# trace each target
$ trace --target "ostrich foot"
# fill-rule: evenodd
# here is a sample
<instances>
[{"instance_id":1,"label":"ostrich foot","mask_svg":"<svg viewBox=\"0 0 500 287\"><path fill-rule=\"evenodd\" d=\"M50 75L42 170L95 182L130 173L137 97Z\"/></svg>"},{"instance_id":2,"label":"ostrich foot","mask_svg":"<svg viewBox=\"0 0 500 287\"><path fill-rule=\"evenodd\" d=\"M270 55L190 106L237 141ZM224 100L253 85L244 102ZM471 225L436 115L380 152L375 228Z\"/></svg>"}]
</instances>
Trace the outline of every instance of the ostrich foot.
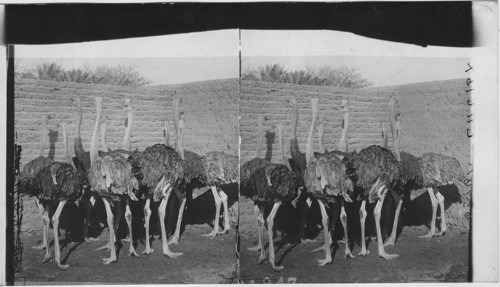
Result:
<instances>
[{"instance_id":1,"label":"ostrich foot","mask_svg":"<svg viewBox=\"0 0 500 287\"><path fill-rule=\"evenodd\" d=\"M260 245L258 245L254 247L249 247L248 250L253 252L260 251L261 249Z\"/></svg>"},{"instance_id":2,"label":"ostrich foot","mask_svg":"<svg viewBox=\"0 0 500 287\"><path fill-rule=\"evenodd\" d=\"M345 238L343 238L337 241L339 244L345 244L346 242Z\"/></svg>"},{"instance_id":3,"label":"ostrich foot","mask_svg":"<svg viewBox=\"0 0 500 287\"><path fill-rule=\"evenodd\" d=\"M261 254L261 256L259 258L258 264L261 264L265 262L266 258L265 254Z\"/></svg>"},{"instance_id":4,"label":"ostrich foot","mask_svg":"<svg viewBox=\"0 0 500 287\"><path fill-rule=\"evenodd\" d=\"M211 232L207 234L201 235L205 237L210 237L212 239L216 237L217 233L214 231Z\"/></svg>"},{"instance_id":5,"label":"ostrich foot","mask_svg":"<svg viewBox=\"0 0 500 287\"><path fill-rule=\"evenodd\" d=\"M316 242L316 240L308 239L301 239L301 243L303 244L314 243Z\"/></svg>"},{"instance_id":6,"label":"ostrich foot","mask_svg":"<svg viewBox=\"0 0 500 287\"><path fill-rule=\"evenodd\" d=\"M326 249L324 245L323 245L319 247L315 249L314 248L311 252L310 250L310 253L320 252L318 251L324 251L322 252L326 251Z\"/></svg>"},{"instance_id":7,"label":"ostrich foot","mask_svg":"<svg viewBox=\"0 0 500 287\"><path fill-rule=\"evenodd\" d=\"M219 232L218 231L218 235L228 234L230 230L230 228L228 228L223 230Z\"/></svg>"},{"instance_id":8,"label":"ostrich foot","mask_svg":"<svg viewBox=\"0 0 500 287\"><path fill-rule=\"evenodd\" d=\"M178 236L172 236L168 241L168 243L169 245L174 244L178 244L178 240L179 240Z\"/></svg>"},{"instance_id":9,"label":"ostrich foot","mask_svg":"<svg viewBox=\"0 0 500 287\"><path fill-rule=\"evenodd\" d=\"M46 246L45 244L40 244L42 245L33 246L31 247L35 250L43 250L47 247Z\"/></svg>"},{"instance_id":10,"label":"ostrich foot","mask_svg":"<svg viewBox=\"0 0 500 287\"><path fill-rule=\"evenodd\" d=\"M446 228L445 230L441 230L441 231L435 233L435 236L441 236L445 235L446 231Z\"/></svg>"},{"instance_id":11,"label":"ostrich foot","mask_svg":"<svg viewBox=\"0 0 500 287\"><path fill-rule=\"evenodd\" d=\"M332 263L332 258L325 258L327 259L319 260L317 261L319 262L318 266L322 267L328 264Z\"/></svg>"},{"instance_id":12,"label":"ostrich foot","mask_svg":"<svg viewBox=\"0 0 500 287\"><path fill-rule=\"evenodd\" d=\"M136 257L138 258L139 256L135 250L136 249L130 249L129 252L129 257Z\"/></svg>"},{"instance_id":13,"label":"ostrich foot","mask_svg":"<svg viewBox=\"0 0 500 287\"><path fill-rule=\"evenodd\" d=\"M70 265L62 264L58 264L59 269L64 270L66 270L69 266Z\"/></svg>"},{"instance_id":14,"label":"ostrich foot","mask_svg":"<svg viewBox=\"0 0 500 287\"><path fill-rule=\"evenodd\" d=\"M48 263L51 259L52 257L50 253L48 254L46 254L42 262L44 263Z\"/></svg>"},{"instance_id":15,"label":"ostrich foot","mask_svg":"<svg viewBox=\"0 0 500 287\"><path fill-rule=\"evenodd\" d=\"M114 255L114 257L106 258L101 259L103 260L105 265L110 265L108 264L113 263L117 261L117 259Z\"/></svg>"},{"instance_id":16,"label":"ostrich foot","mask_svg":"<svg viewBox=\"0 0 500 287\"><path fill-rule=\"evenodd\" d=\"M395 238L393 237L389 237L383 245L384 247L387 246L394 246L395 242Z\"/></svg>"},{"instance_id":17,"label":"ostrich foot","mask_svg":"<svg viewBox=\"0 0 500 287\"><path fill-rule=\"evenodd\" d=\"M87 237L85 239L86 242L90 242L99 241L100 239L99 238Z\"/></svg>"},{"instance_id":18,"label":"ostrich foot","mask_svg":"<svg viewBox=\"0 0 500 287\"><path fill-rule=\"evenodd\" d=\"M355 259L355 257L351 252L350 250L346 250L345 253L345 257L346 259L349 258Z\"/></svg>"},{"instance_id":19,"label":"ostrich foot","mask_svg":"<svg viewBox=\"0 0 500 287\"><path fill-rule=\"evenodd\" d=\"M104 245L94 250L97 251L106 250L110 250L110 246L108 242L107 244Z\"/></svg>"},{"instance_id":20,"label":"ostrich foot","mask_svg":"<svg viewBox=\"0 0 500 287\"><path fill-rule=\"evenodd\" d=\"M276 272L280 271L284 269L284 266L275 265L274 263L271 263L272 267Z\"/></svg>"},{"instance_id":21,"label":"ostrich foot","mask_svg":"<svg viewBox=\"0 0 500 287\"><path fill-rule=\"evenodd\" d=\"M431 238L436 234L433 232L429 232L429 233L425 235L419 236L419 238Z\"/></svg>"},{"instance_id":22,"label":"ostrich foot","mask_svg":"<svg viewBox=\"0 0 500 287\"><path fill-rule=\"evenodd\" d=\"M383 252L385 253L379 253L379 256L386 259L386 260L390 260L398 257L400 255L396 254L390 254Z\"/></svg>"},{"instance_id":23,"label":"ostrich foot","mask_svg":"<svg viewBox=\"0 0 500 287\"><path fill-rule=\"evenodd\" d=\"M130 242L130 236L129 235L127 236L126 237L121 239L123 243L124 242Z\"/></svg>"},{"instance_id":24,"label":"ostrich foot","mask_svg":"<svg viewBox=\"0 0 500 287\"><path fill-rule=\"evenodd\" d=\"M151 248L146 248L143 252L142 250L142 254L151 254L155 251Z\"/></svg>"},{"instance_id":25,"label":"ostrich foot","mask_svg":"<svg viewBox=\"0 0 500 287\"><path fill-rule=\"evenodd\" d=\"M167 256L171 258L177 258L183 255L183 253L177 253L169 251L163 251L163 255Z\"/></svg>"},{"instance_id":26,"label":"ostrich foot","mask_svg":"<svg viewBox=\"0 0 500 287\"><path fill-rule=\"evenodd\" d=\"M357 255L366 256L371 253L370 252L370 251L365 249L362 249Z\"/></svg>"}]
</instances>

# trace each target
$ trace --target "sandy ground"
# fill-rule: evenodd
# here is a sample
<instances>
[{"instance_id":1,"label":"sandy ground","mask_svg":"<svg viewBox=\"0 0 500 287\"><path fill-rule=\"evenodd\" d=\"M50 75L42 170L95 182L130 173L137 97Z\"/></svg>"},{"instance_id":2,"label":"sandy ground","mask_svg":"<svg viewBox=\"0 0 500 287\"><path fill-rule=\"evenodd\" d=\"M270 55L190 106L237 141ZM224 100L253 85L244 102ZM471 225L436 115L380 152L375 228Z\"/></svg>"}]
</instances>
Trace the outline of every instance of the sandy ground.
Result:
<instances>
[{"instance_id":1,"label":"sandy ground","mask_svg":"<svg viewBox=\"0 0 500 287\"><path fill-rule=\"evenodd\" d=\"M365 257L356 255L361 250L358 244L352 249L356 259L344 259L344 245L340 244L340 249L333 247L333 263L324 267L318 267L317 260L324 259L324 252L311 253L311 250L321 246L323 242L323 231L319 231L312 237L317 242L305 244L291 244L287 246L281 243L281 239L278 235L274 241L277 247L276 258L277 263L285 267L281 272L275 272L267 261L261 265L257 264L261 252L251 252L246 248L257 245L257 225L253 210L253 202L247 199L240 199L240 233L241 239L240 282L245 283L288 283L364 282L369 283L388 282L466 282L468 277L468 242L469 232L465 230L451 229L443 236L426 239L417 237L428 233L428 228L424 226L411 227L405 226L394 247L388 247L386 252L399 254L398 258L391 260L386 260L378 257L376 241L368 243L368 249L371 253ZM286 207L284 212L278 213L276 218L277 222L285 218L290 219L290 214L286 215ZM267 229L265 239L267 248Z\"/></svg>"},{"instance_id":2,"label":"sandy ground","mask_svg":"<svg viewBox=\"0 0 500 287\"><path fill-rule=\"evenodd\" d=\"M163 256L161 249L161 239L155 238L152 243L152 247L155 251L150 255L140 254L144 249L144 237L140 232L136 233L139 238L136 249L140 256L139 258L128 258L128 242L123 242L123 247L118 249L118 261L108 266L102 264L102 258L109 257L109 251L94 251L99 247L106 243L109 238L107 228L100 231L97 242L84 242L69 244L64 240L64 230L61 242L62 246L61 256L63 263L71 265L66 271L59 270L55 262L42 263L45 251L37 251L30 247L40 244L42 237L40 228L42 224L38 217L34 199L25 199L22 240L24 244L23 261L23 272L16 274L16 285L49 284L96 284L111 283L132 284L147 283L154 284L177 283L229 283L237 281L237 264L235 252L235 229L233 225L229 234L220 235L213 239L201 236L210 232L212 228L210 220L206 220L199 214L213 216L216 208L212 208L213 200L210 193L204 193L193 201L191 211L196 210L196 217L187 208L184 219L185 227L178 245L171 245L170 249L175 252L182 252L184 256L174 259ZM69 210L60 217L68 219L73 214ZM54 255L52 228L49 237L51 241L51 251ZM102 214L97 214L97 221L103 222ZM236 216L234 210L238 204L232 204L232 215ZM194 216L198 222L193 221Z\"/></svg>"}]
</instances>

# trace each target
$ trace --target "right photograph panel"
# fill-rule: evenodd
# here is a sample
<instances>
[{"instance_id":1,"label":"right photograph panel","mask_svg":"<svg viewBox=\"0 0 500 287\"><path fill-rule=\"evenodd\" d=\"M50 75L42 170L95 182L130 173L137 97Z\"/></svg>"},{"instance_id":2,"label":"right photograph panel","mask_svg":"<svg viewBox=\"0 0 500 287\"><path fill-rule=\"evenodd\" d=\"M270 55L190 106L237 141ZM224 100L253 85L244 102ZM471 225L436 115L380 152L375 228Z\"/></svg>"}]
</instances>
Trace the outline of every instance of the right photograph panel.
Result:
<instances>
[{"instance_id":1,"label":"right photograph panel","mask_svg":"<svg viewBox=\"0 0 500 287\"><path fill-rule=\"evenodd\" d=\"M239 216L240 254L240 279L242 283L419 282L467 282L470 277L470 206L471 194L466 179L471 161L471 143L468 135L470 107L468 55L456 48L426 48L367 39L346 33L326 31L259 31L241 30L240 138L240 193Z\"/></svg>"}]
</instances>

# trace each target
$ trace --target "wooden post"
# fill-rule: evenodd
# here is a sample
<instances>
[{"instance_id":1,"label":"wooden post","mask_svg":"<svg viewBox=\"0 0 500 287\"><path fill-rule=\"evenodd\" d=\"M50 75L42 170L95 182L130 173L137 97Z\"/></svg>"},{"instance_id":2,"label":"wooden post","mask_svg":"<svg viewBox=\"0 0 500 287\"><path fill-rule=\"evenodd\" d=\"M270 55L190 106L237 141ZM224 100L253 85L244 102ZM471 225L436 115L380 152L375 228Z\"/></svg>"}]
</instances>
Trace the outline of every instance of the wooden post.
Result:
<instances>
[{"instance_id":1,"label":"wooden post","mask_svg":"<svg viewBox=\"0 0 500 287\"><path fill-rule=\"evenodd\" d=\"M339 142L339 151L346 152L348 151L347 136L348 129L349 125L349 115L348 100L342 100L342 107L341 105L343 112L342 131L341 138Z\"/></svg>"}]
</instances>

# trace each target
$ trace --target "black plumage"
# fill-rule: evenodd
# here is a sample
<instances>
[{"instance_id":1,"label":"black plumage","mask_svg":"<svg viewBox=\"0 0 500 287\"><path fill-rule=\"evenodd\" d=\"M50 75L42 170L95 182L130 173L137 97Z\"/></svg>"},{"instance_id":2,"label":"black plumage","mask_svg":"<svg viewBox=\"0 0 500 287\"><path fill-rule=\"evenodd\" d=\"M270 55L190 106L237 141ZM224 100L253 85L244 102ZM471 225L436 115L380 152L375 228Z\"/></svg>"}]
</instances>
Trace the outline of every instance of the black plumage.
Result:
<instances>
[{"instance_id":1,"label":"black plumage","mask_svg":"<svg viewBox=\"0 0 500 287\"><path fill-rule=\"evenodd\" d=\"M270 164L267 160L260 158L254 158L243 165L240 169L240 191L241 195L250 198L252 198L254 194L251 193L257 190L254 188L249 188L248 184L249 185L251 177L257 170Z\"/></svg>"},{"instance_id":2,"label":"black plumage","mask_svg":"<svg viewBox=\"0 0 500 287\"><path fill-rule=\"evenodd\" d=\"M39 185L37 181L36 176L43 168L49 166L55 162L51 159L43 156L40 156L29 162L24 166L19 179L18 178L18 183L19 191L24 194L28 195L35 196L39 193Z\"/></svg>"},{"instance_id":3,"label":"black plumage","mask_svg":"<svg viewBox=\"0 0 500 287\"><path fill-rule=\"evenodd\" d=\"M42 202L48 202L66 200L70 202L75 202L82 194L80 175L73 167L73 166L67 163L55 162L50 165L43 168L35 177L40 188L40 192L36 197ZM57 186L53 181L52 175L54 175L57 183Z\"/></svg>"},{"instance_id":4,"label":"black plumage","mask_svg":"<svg viewBox=\"0 0 500 287\"><path fill-rule=\"evenodd\" d=\"M178 153L174 149L163 144L156 144L156 145L146 148L139 160L143 176L142 183L150 188L149 193L153 195L153 199L157 201L162 198L162 188L167 184L174 185L178 183L178 180L184 178L184 162ZM163 186L157 186L161 181L163 182Z\"/></svg>"},{"instance_id":5,"label":"black plumage","mask_svg":"<svg viewBox=\"0 0 500 287\"><path fill-rule=\"evenodd\" d=\"M399 178L401 171L401 164L397 159L392 152L385 148L374 145L360 151L358 155L353 158L353 166L356 171L358 177L357 180L357 185L364 189L364 195L368 196L369 202L373 202L378 199L377 188L372 188L378 180L378 186L385 185L386 189L391 189Z\"/></svg>"},{"instance_id":6,"label":"black plumage","mask_svg":"<svg viewBox=\"0 0 500 287\"><path fill-rule=\"evenodd\" d=\"M187 184L195 180L196 179L201 185L206 185L207 181L207 177L203 162L203 157L193 152L188 150L184 150L184 182Z\"/></svg>"},{"instance_id":7,"label":"black plumage","mask_svg":"<svg viewBox=\"0 0 500 287\"><path fill-rule=\"evenodd\" d=\"M236 156L230 155L220 152L213 151L207 153L203 158L203 164L206 174L207 180L207 184L212 186L216 186L222 184L234 183L239 181L239 168L238 170L239 158Z\"/></svg>"},{"instance_id":8,"label":"black plumage","mask_svg":"<svg viewBox=\"0 0 500 287\"><path fill-rule=\"evenodd\" d=\"M465 176L463 170L459 161L455 158L435 153L425 153L419 160L419 164L423 174L423 187L435 187L445 185L452 183L464 182Z\"/></svg>"},{"instance_id":9,"label":"black plumage","mask_svg":"<svg viewBox=\"0 0 500 287\"><path fill-rule=\"evenodd\" d=\"M304 174L304 181L307 191L317 199L322 200L328 203L336 201L338 196L349 197L348 192L353 190L353 184L346 171L347 167L342 160L334 156L329 157L323 156L319 156L316 160L309 164ZM324 184L324 188L321 186Z\"/></svg>"},{"instance_id":10,"label":"black plumage","mask_svg":"<svg viewBox=\"0 0 500 287\"><path fill-rule=\"evenodd\" d=\"M248 193L254 201L258 202L271 203L280 201L283 202L288 202L294 200L298 195L298 189L300 185L300 181L299 177L288 169L285 165L271 163L266 166L261 168L252 174L247 187ZM271 185L270 186L267 178L269 177Z\"/></svg>"}]
</instances>

